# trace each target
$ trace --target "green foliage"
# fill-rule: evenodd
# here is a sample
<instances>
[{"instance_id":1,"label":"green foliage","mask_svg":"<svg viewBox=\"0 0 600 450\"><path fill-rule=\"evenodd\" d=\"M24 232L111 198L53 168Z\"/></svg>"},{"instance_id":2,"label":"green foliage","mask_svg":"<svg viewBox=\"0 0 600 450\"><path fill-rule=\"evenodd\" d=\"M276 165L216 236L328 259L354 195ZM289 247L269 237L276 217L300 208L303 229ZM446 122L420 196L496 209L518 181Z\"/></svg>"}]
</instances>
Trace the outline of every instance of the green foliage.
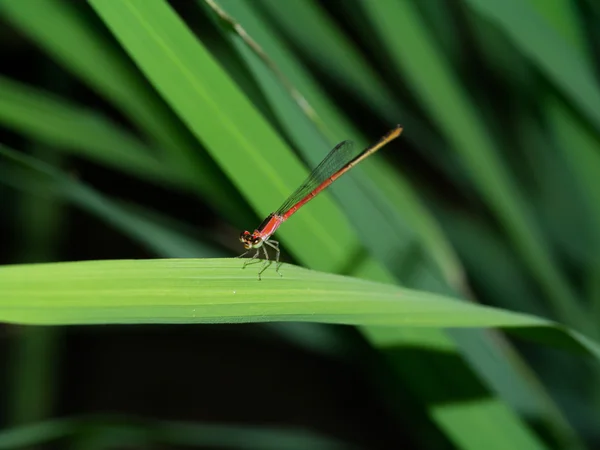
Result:
<instances>
[{"instance_id":1,"label":"green foliage","mask_svg":"<svg viewBox=\"0 0 600 450\"><path fill-rule=\"evenodd\" d=\"M0 0L0 18L12 27L4 36L20 34L56 65L32 82L8 71L0 76L0 183L6 206L0 218L6 224L26 223L0 270L0 321L21 325L297 322L355 325L371 351L386 362L382 395L402 417L408 415L395 391L409 389L422 414L410 435L419 448L581 448L598 446L600 330L600 91L592 30L600 24L597 8L583 1L430 1L202 0L169 4L166 0L90 0L87 4L58 0L39 2ZM153 424L78 419L42 422L0 433L0 449L63 439L93 448L160 443L237 448L351 448L351 444L309 434L258 428L180 428L184 425L161 421L164 434L147 434ZM275 209L337 141L350 138L363 148L398 123L404 124L404 135L335 183L276 232L286 258L313 271L284 263L281 279L270 266L259 281L256 266L221 257L243 252L236 236ZM49 333L23 337L22 352L13 369L13 422L37 421L53 413L41 377L22 377L42 355L55 355L59 336ZM70 207L84 212L158 259L114 245L106 261L69 262L56 243L69 238ZM319 353L327 346L310 340L312 333L336 334L333 327L314 328L302 323L294 345ZM590 358L591 368L581 359L569 359L570 376L560 374L561 364L540 350L546 346ZM293 324L270 329L279 336L293 336ZM188 211L203 207L201 231ZM46 399L37 409L24 391ZM536 350L521 351L523 339L536 342ZM83 259L102 259L99 246ZM79 97L79 83L93 94Z\"/></svg>"}]
</instances>

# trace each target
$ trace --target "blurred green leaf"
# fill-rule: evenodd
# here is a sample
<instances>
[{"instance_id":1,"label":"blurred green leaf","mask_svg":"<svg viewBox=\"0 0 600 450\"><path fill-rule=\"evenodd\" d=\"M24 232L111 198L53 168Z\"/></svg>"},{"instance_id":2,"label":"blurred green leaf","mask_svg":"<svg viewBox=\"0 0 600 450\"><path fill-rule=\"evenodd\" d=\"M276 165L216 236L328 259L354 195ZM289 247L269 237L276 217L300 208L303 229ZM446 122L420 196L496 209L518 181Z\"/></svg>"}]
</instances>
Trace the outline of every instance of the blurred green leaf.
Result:
<instances>
[{"instance_id":1,"label":"blurred green leaf","mask_svg":"<svg viewBox=\"0 0 600 450\"><path fill-rule=\"evenodd\" d=\"M598 254L600 247L600 189L600 139L597 133L594 133L571 112L561 100L548 101L548 113L551 125L562 147L564 158L575 173L581 187L581 197L586 203L586 210L589 214L589 219L594 235L588 245L592 254L587 266L590 271L588 275L587 296L590 300L590 304L593 309L595 317L600 318L600 258Z\"/></svg>"},{"instance_id":2,"label":"blurred green leaf","mask_svg":"<svg viewBox=\"0 0 600 450\"><path fill-rule=\"evenodd\" d=\"M66 68L76 74L82 82L86 83L113 102L141 131L152 138L151 146L156 157L167 163L175 182L179 177L199 191L219 210L231 217L238 218L249 216L247 208L219 172L215 164L199 147L183 126L177 120L122 52L107 39L106 34L86 18L77 3L61 0L50 0L39 2L0 0L0 14L20 29L45 51ZM116 146L109 150L87 155L107 160L116 153L122 159L133 158L125 148ZM27 109L21 112L34 116L35 112ZM118 157L114 164L121 164ZM93 148L92 144L81 148ZM74 123L72 131L77 129Z\"/></svg>"},{"instance_id":3,"label":"blurred green leaf","mask_svg":"<svg viewBox=\"0 0 600 450\"><path fill-rule=\"evenodd\" d=\"M5 167L5 171L0 163L0 182L39 196L45 197L54 195L72 203L81 209L114 226L161 256L178 257L221 256L221 252L206 244L201 243L157 223L136 213L135 209L122 207L113 201L104 197L98 193L61 173L52 167L34 159L0 146L0 154L10 161Z\"/></svg>"},{"instance_id":4,"label":"blurred green leaf","mask_svg":"<svg viewBox=\"0 0 600 450\"><path fill-rule=\"evenodd\" d=\"M497 217L502 223L527 265L538 280L557 314L566 322L594 335L598 332L580 308L570 287L554 263L551 255L531 219L531 215L521 198L497 153L484 125L479 119L476 111L469 98L432 41L412 5L408 2L389 3L385 2L362 2L372 21L378 24L382 37L390 52L392 60L419 93L425 106L470 170L470 174ZM396 46L395 42L408 42L412 45Z\"/></svg>"},{"instance_id":5,"label":"blurred green leaf","mask_svg":"<svg viewBox=\"0 0 600 450\"><path fill-rule=\"evenodd\" d=\"M596 128L600 131L600 89L594 77L594 70L581 51L561 37L558 32L545 22L527 3L516 0L509 0L501 2L482 0L466 0L471 7L501 27L517 45L544 73L549 79L553 81Z\"/></svg>"},{"instance_id":6,"label":"blurred green leaf","mask_svg":"<svg viewBox=\"0 0 600 450\"><path fill-rule=\"evenodd\" d=\"M318 450L353 450L352 446L308 431L271 427L251 426L237 426L225 424L206 424L153 420L127 416L105 416L99 415L76 418L63 418L0 431L0 449L21 449L25 446L55 441L68 437L75 437L81 442L87 442L86 448L103 438L112 442L111 447L132 443L148 445L159 444L166 444L184 446L216 446L220 448L243 449L252 450L256 449L299 450L308 448Z\"/></svg>"},{"instance_id":7,"label":"blurred green leaf","mask_svg":"<svg viewBox=\"0 0 600 450\"><path fill-rule=\"evenodd\" d=\"M576 2L572 0L555 0L551 2L547 2L543 0L529 0L524 4L529 3L534 11L538 12L543 20L548 23L553 25L553 28L571 45L579 52L582 57L588 59L589 56L586 48L584 31L578 20L578 10Z\"/></svg>"},{"instance_id":8,"label":"blurred green leaf","mask_svg":"<svg viewBox=\"0 0 600 450\"><path fill-rule=\"evenodd\" d=\"M93 160L109 165L151 181L180 184L188 180L181 180L175 171L160 163L153 150L146 146L132 135L93 111L82 108L49 94L4 78L0 78L0 121L7 127L53 146L60 150L87 157Z\"/></svg>"},{"instance_id":9,"label":"blurred green leaf","mask_svg":"<svg viewBox=\"0 0 600 450\"><path fill-rule=\"evenodd\" d=\"M404 111L402 107L395 102L389 90L384 84L378 74L360 54L331 19L324 14L316 2L310 0L299 2L289 2L283 3L276 0L260 0L257 4L290 36L294 45L298 45L305 55L321 66L328 75L357 95L366 103L382 114L392 124L400 117L406 118L405 125L410 129L418 129ZM231 1L221 1L225 7L235 7Z\"/></svg>"},{"instance_id":10,"label":"blurred green leaf","mask_svg":"<svg viewBox=\"0 0 600 450\"><path fill-rule=\"evenodd\" d=\"M401 122L407 131L405 137L420 149L427 150L447 147L438 132L419 116L418 111L410 111L394 96L394 91L387 86L382 79L381 72L388 67L378 68L360 53L355 44L323 10L314 0L296 1L283 3L277 0L259 0L252 3L253 9L259 9L277 29L276 39L281 40L286 36L290 42L289 51L297 50L303 57L317 65L321 70L321 75L338 88L343 87L349 95L357 97L369 108L362 113L368 116L372 111L377 113L391 126ZM453 172L453 164L443 164L449 161L448 156L443 154L432 160L441 170ZM220 0L225 7L237 8L236 1Z\"/></svg>"}]
</instances>

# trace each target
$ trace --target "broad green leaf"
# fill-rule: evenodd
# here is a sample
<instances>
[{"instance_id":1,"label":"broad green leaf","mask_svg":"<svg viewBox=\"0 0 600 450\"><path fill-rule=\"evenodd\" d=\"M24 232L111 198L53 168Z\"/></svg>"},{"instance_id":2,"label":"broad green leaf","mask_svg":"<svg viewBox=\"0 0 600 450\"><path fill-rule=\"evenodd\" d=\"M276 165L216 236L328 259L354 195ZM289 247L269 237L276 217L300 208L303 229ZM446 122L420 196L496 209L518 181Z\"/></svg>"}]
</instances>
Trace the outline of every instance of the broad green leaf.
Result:
<instances>
[{"instance_id":1,"label":"broad green leaf","mask_svg":"<svg viewBox=\"0 0 600 450\"><path fill-rule=\"evenodd\" d=\"M482 307L433 294L403 289L389 285L316 272L287 265L282 266L283 279L276 275L272 269L263 275L263 281L258 281L256 269L243 269L241 260L187 260L94 261L88 262L5 266L0 269L0 288L5 295L0 308L0 321L27 324L181 323L228 323L284 321L369 325L372 331L411 327L472 327L501 326L535 340L579 351L586 351L597 358L600 354L597 344L573 332L568 332L546 320L487 307ZM462 423L477 410L460 403L449 403L447 399L438 411L444 421ZM523 429L510 424L519 441L533 443ZM491 400L487 405L503 415L505 407ZM396 333L392 333L394 344L398 343Z\"/></svg>"},{"instance_id":2,"label":"broad green leaf","mask_svg":"<svg viewBox=\"0 0 600 450\"><path fill-rule=\"evenodd\" d=\"M281 266L282 278L272 269L265 272L262 282L257 279L258 265L243 268L243 261L236 259L168 259L164 260L124 260L4 266L0 267L0 288L4 295L0 308L0 321L27 324L175 323L200 323L294 321L391 326L420 326L424 327L549 326L551 322L533 317L445 298L438 295L407 290L395 286L318 272L287 265Z\"/></svg>"},{"instance_id":3,"label":"broad green leaf","mask_svg":"<svg viewBox=\"0 0 600 450\"><path fill-rule=\"evenodd\" d=\"M600 358L600 346L591 340L542 318L495 308L477 305L438 295L355 278L309 270L287 264L282 264L280 277L272 267L263 274L263 281L258 280L256 267L246 266L238 259L176 259L96 261L14 265L0 266L0 288L4 295L0 307L0 322L32 324L179 323L236 323L286 321L302 321L337 324L373 325L388 327L433 327L437 328L488 327L504 327L519 334L550 345L581 352Z\"/></svg>"}]
</instances>

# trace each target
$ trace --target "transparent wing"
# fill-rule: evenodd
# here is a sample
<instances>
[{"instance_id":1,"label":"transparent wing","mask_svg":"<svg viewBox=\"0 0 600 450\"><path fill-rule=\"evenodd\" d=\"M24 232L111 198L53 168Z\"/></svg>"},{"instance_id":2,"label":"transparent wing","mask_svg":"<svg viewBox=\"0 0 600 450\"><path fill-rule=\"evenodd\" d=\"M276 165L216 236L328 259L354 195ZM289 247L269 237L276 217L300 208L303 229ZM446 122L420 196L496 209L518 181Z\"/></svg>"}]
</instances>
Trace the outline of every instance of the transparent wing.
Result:
<instances>
[{"instance_id":1,"label":"transparent wing","mask_svg":"<svg viewBox=\"0 0 600 450\"><path fill-rule=\"evenodd\" d=\"M352 141L347 140L341 142L335 146L314 170L310 174L307 178L286 200L275 213L277 215L282 215L289 210L296 204L308 195L324 182L348 164L361 153L360 148L359 151L355 150L354 145Z\"/></svg>"},{"instance_id":2,"label":"transparent wing","mask_svg":"<svg viewBox=\"0 0 600 450\"><path fill-rule=\"evenodd\" d=\"M280 216L288 217L320 191L325 188L338 177L350 169L356 164L378 150L391 141L397 138L402 133L403 129L402 125L397 125L385 135L375 144L363 150L356 150L351 141L343 141L336 145L316 168L312 172L300 187L289 196L288 198L274 214ZM298 208L293 207L298 204Z\"/></svg>"}]
</instances>

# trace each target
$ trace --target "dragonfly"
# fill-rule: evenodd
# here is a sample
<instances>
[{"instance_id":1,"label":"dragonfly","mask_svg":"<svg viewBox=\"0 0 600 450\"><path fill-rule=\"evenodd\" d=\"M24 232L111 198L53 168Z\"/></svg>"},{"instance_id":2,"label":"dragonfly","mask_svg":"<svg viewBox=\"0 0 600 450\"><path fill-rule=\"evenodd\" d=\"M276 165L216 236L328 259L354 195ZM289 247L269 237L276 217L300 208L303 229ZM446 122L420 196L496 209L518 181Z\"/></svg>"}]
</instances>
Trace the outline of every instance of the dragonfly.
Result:
<instances>
[{"instance_id":1,"label":"dragonfly","mask_svg":"<svg viewBox=\"0 0 600 450\"><path fill-rule=\"evenodd\" d=\"M377 143L357 152L354 147L353 142L348 140L343 141L336 145L314 169L305 180L283 203L278 209L267 216L264 220L253 232L243 231L239 238L246 251L240 257L244 256L253 250L257 250L244 264L243 268L256 261L262 250L265 256L264 263L258 274L259 280L261 280L261 275L270 264L269 256L266 247L272 248L275 252L276 272L281 276L279 271L280 263L280 253L279 242L271 238L279 227L301 208L353 167L393 140L399 137L403 130L402 125L397 125L380 139Z\"/></svg>"}]
</instances>

